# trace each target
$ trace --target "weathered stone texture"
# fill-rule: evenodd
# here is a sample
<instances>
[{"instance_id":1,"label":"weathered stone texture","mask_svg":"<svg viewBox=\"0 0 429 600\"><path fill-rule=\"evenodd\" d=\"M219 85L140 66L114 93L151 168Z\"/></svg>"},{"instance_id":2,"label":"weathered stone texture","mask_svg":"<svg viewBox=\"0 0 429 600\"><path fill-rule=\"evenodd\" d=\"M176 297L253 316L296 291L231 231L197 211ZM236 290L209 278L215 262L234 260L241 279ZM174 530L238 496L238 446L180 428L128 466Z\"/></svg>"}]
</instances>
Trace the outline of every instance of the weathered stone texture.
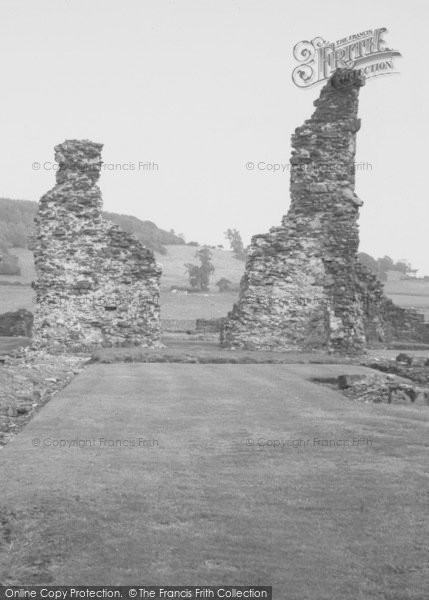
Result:
<instances>
[{"instance_id":1,"label":"weathered stone texture","mask_svg":"<svg viewBox=\"0 0 429 600\"><path fill-rule=\"evenodd\" d=\"M357 261L356 270L358 291L364 314L364 324L366 340L369 344L378 343L388 343L394 341L429 343L429 324L425 322L423 314L413 309L407 309L397 306L384 293L384 286L368 268Z\"/></svg>"},{"instance_id":2,"label":"weathered stone texture","mask_svg":"<svg viewBox=\"0 0 429 600\"><path fill-rule=\"evenodd\" d=\"M229 315L221 337L223 346L276 350L325 348L338 351L353 352L363 350L365 343L363 313L357 290L355 268L359 238L357 221L360 202L354 191L355 136L361 124L357 116L359 88L365 83L359 72L345 69L336 72L321 91L320 98L314 102L316 109L312 117L296 130L292 137L291 178L290 182L291 206L280 227L273 227L268 234L253 236L240 293L239 300Z\"/></svg>"},{"instance_id":3,"label":"weathered stone texture","mask_svg":"<svg viewBox=\"0 0 429 600\"><path fill-rule=\"evenodd\" d=\"M41 198L36 219L37 232L34 251L37 279L34 284L37 306L34 323L34 346L46 346L53 350L63 351L90 350L98 346L157 345L160 339L159 281L161 270L155 261L153 253L142 245L136 238L103 219L101 191L96 184L100 174L102 145L86 140L68 140L55 147L55 156L59 166L56 177L57 185Z\"/></svg>"},{"instance_id":4,"label":"weathered stone texture","mask_svg":"<svg viewBox=\"0 0 429 600\"><path fill-rule=\"evenodd\" d=\"M365 83L358 70L338 69L322 90L314 113L292 136L291 177L290 181L291 205L280 226L272 228L268 234L253 236L238 301L228 316L221 334L221 345L234 348L285 350L302 350L324 349L346 353L362 352L368 342L389 342L393 340L429 341L429 331L423 316L416 312L400 308L385 296L382 282L357 260L359 239L358 228L358 212L362 203L355 193L355 139L361 123L357 116L359 88Z\"/></svg>"}]
</instances>

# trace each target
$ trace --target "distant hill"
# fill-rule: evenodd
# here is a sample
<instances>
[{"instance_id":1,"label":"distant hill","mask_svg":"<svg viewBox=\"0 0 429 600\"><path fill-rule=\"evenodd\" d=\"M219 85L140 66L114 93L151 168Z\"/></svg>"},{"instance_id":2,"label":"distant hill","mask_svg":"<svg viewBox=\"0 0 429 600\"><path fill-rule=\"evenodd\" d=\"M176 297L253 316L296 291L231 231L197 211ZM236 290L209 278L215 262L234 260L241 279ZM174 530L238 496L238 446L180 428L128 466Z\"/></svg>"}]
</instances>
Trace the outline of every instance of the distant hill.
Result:
<instances>
[{"instance_id":1,"label":"distant hill","mask_svg":"<svg viewBox=\"0 0 429 600\"><path fill-rule=\"evenodd\" d=\"M167 250L164 245L185 245L184 239L175 234L173 231L168 232L159 228L152 221L143 221L133 216L107 212L103 212L105 218L111 221L129 233L134 234L144 245L161 254L166 254Z\"/></svg>"},{"instance_id":2,"label":"distant hill","mask_svg":"<svg viewBox=\"0 0 429 600\"><path fill-rule=\"evenodd\" d=\"M0 198L0 253L5 257L8 253L8 249L13 247L22 248L28 248L29 239L34 231L34 225L33 221L37 210L38 202L23 200L14 200L6 198ZM124 230L135 235L145 246L161 254L166 254L165 245L181 245L185 243L183 239L175 234L172 230L168 232L159 228L152 221L143 221L133 216L104 212L106 218L119 226Z\"/></svg>"}]
</instances>

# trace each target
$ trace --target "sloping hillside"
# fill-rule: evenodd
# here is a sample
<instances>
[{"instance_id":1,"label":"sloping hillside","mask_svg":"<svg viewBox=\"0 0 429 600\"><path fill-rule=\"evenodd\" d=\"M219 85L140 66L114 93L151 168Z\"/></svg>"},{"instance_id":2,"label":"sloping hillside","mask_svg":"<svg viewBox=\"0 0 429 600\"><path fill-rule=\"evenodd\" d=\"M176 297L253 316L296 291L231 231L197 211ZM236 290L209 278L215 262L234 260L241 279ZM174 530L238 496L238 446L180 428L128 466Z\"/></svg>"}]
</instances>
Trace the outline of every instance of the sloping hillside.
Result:
<instances>
[{"instance_id":1,"label":"sloping hillside","mask_svg":"<svg viewBox=\"0 0 429 600\"><path fill-rule=\"evenodd\" d=\"M184 240L172 231L168 232L159 228L152 221L143 221L133 216L107 212L103 212L104 217L117 225L129 233L134 235L147 247L161 254L165 254L167 251L164 245L184 245Z\"/></svg>"},{"instance_id":2,"label":"sloping hillside","mask_svg":"<svg viewBox=\"0 0 429 600\"><path fill-rule=\"evenodd\" d=\"M34 225L33 221L37 210L37 202L22 200L14 200L6 198L0 198L0 252L6 253L9 248L27 248L29 244L29 239L34 231ZM162 254L166 252L165 245L184 244L184 240L178 236L172 231L168 232L159 228L152 221L143 221L133 216L104 212L105 217L126 231L133 234L147 247Z\"/></svg>"}]
</instances>

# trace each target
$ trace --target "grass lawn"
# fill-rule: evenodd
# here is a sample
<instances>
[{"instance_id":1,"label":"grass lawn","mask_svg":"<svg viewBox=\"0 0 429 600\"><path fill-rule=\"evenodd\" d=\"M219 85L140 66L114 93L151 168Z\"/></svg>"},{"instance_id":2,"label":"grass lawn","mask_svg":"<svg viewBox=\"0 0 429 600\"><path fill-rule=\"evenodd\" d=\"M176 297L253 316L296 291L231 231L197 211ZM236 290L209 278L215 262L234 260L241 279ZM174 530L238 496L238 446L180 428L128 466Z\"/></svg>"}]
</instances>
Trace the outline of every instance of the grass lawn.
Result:
<instances>
[{"instance_id":1,"label":"grass lawn","mask_svg":"<svg viewBox=\"0 0 429 600\"><path fill-rule=\"evenodd\" d=\"M429 296L423 295L399 294L395 294L391 293L389 296L395 304L404 308L410 308L415 309L421 312L425 315L425 320L429 322Z\"/></svg>"},{"instance_id":2,"label":"grass lawn","mask_svg":"<svg viewBox=\"0 0 429 600\"><path fill-rule=\"evenodd\" d=\"M338 393L307 381L309 377L338 374L336 365L255 365L112 364L90 366L38 415L2 452L0 467L3 539L0 548L0 581L6 584L97 585L141 583L160 585L273 585L275 600L426 600L429 572L427 557L429 533L428 470L427 452L428 414L424 407L362 404L348 401ZM99 443L100 438L111 440L153 440L135 448ZM53 447L52 440L84 440L80 446ZM338 445L338 440L349 440L349 446ZM313 440L335 441L327 446ZM42 440L40 446L32 445L35 438Z\"/></svg>"},{"instance_id":3,"label":"grass lawn","mask_svg":"<svg viewBox=\"0 0 429 600\"><path fill-rule=\"evenodd\" d=\"M385 287L385 291L387 294L396 304L405 308L413 308L418 310L425 315L425 320L429 321L429 281L403 280L401 281L386 282Z\"/></svg>"},{"instance_id":4,"label":"grass lawn","mask_svg":"<svg viewBox=\"0 0 429 600\"><path fill-rule=\"evenodd\" d=\"M234 303L238 298L238 292L232 292L224 293L214 292L207 294L194 294L182 295L169 292L161 292L161 319L194 319L203 318L208 319L213 318L224 317L232 308Z\"/></svg>"}]
</instances>

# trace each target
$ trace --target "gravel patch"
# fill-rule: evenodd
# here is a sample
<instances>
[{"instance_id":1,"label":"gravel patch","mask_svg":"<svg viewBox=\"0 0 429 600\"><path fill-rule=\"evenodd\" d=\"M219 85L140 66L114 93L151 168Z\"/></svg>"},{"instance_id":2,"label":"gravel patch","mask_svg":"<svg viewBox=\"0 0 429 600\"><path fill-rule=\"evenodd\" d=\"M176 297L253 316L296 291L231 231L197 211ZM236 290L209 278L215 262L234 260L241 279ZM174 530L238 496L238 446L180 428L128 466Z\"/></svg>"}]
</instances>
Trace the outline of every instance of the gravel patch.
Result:
<instances>
[{"instance_id":1,"label":"gravel patch","mask_svg":"<svg viewBox=\"0 0 429 600\"><path fill-rule=\"evenodd\" d=\"M69 384L74 377L81 372L88 361L88 355L51 355L42 351L35 351L28 348L21 348L5 356L0 356L0 449L10 441L55 394Z\"/></svg>"}]
</instances>

